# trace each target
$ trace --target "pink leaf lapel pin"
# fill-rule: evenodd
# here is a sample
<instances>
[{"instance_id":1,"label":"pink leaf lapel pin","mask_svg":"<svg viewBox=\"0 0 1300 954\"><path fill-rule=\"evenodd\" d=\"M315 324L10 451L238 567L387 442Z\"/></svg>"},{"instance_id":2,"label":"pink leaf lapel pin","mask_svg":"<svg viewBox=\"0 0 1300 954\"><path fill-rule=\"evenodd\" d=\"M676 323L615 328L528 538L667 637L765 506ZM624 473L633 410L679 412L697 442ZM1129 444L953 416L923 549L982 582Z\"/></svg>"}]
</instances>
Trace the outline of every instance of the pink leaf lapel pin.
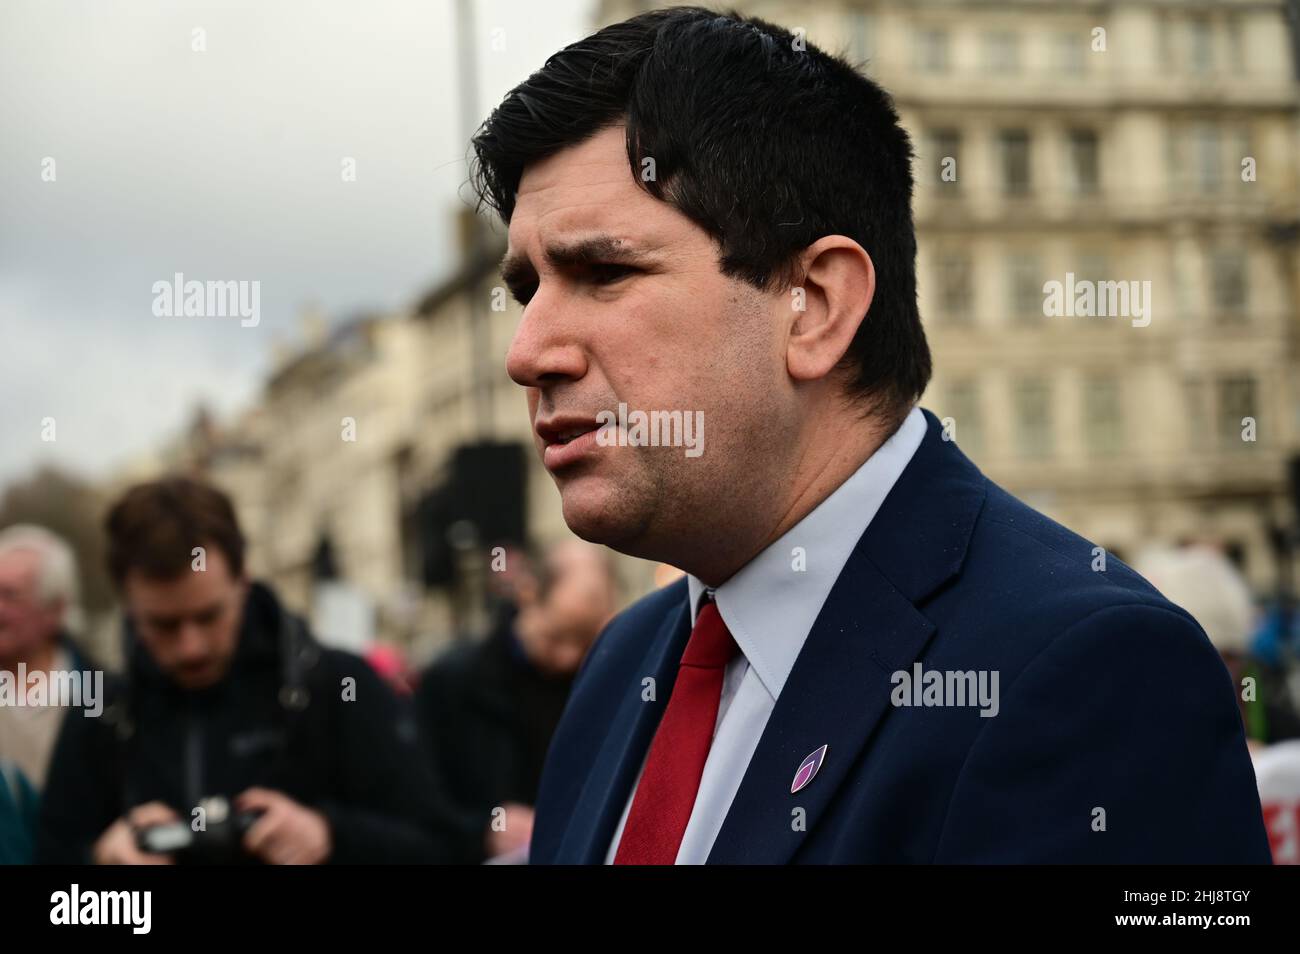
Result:
<instances>
[{"instance_id":1,"label":"pink leaf lapel pin","mask_svg":"<svg viewBox=\"0 0 1300 954\"><path fill-rule=\"evenodd\" d=\"M824 761L828 745L824 745L805 758L797 770L791 786L791 794L796 793L808 785L816 775Z\"/></svg>"}]
</instances>

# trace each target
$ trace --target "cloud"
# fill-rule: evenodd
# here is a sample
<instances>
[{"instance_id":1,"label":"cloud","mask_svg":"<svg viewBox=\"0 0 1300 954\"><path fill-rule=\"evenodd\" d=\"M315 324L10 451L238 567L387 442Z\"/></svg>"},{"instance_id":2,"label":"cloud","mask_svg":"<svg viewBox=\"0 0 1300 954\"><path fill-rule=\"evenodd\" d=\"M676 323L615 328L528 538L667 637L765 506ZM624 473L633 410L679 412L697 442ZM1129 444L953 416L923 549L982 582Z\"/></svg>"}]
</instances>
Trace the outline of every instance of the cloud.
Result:
<instances>
[{"instance_id":1,"label":"cloud","mask_svg":"<svg viewBox=\"0 0 1300 954\"><path fill-rule=\"evenodd\" d=\"M453 211L464 194L466 130L457 112L455 31L450 0L432 3L80 3L9 0L0 11L0 185L6 205L0 224L0 370L0 484L48 458L99 476L177 431L199 401L228 411L257 394L275 334L292 337L300 309L310 301L338 320L358 310L399 310L455 266ZM521 1L474 4L483 112L550 53L585 32L590 3L538 6ZM255 329L216 319L166 320L151 316L152 285L178 271L198 280L260 280L263 322ZM58 440L53 446L40 441L40 419L55 416ZM355 160L356 182L342 180L344 157ZM41 180L42 162L53 158L56 181ZM196 29L204 30L205 52L192 50Z\"/></svg>"}]
</instances>

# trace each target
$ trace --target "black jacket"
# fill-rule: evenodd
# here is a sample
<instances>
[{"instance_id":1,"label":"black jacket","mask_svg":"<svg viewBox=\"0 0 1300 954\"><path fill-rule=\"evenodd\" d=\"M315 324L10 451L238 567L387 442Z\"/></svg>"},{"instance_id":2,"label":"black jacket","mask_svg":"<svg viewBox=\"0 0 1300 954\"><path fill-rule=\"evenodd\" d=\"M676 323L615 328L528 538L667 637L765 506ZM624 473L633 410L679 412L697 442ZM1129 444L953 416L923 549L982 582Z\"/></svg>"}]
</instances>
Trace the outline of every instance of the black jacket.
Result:
<instances>
[{"instance_id":1,"label":"black jacket","mask_svg":"<svg viewBox=\"0 0 1300 954\"><path fill-rule=\"evenodd\" d=\"M417 716L438 787L454 810L458 832L456 860L471 865L485 859L485 836L492 820L492 810L508 801L534 805L548 746L568 697L572 678L544 676L524 657L513 636L514 612L503 612L487 640L455 646L442 655L425 673L416 692Z\"/></svg>"},{"instance_id":2,"label":"black jacket","mask_svg":"<svg viewBox=\"0 0 1300 954\"><path fill-rule=\"evenodd\" d=\"M230 800L252 785L273 789L323 813L332 828L333 863L391 863L442 861L447 859L449 827L440 815L431 776L419 755L416 732L409 712L361 658L317 645L299 620L283 610L269 588L252 585L232 670L217 686L189 693L170 681L129 633L127 676L105 680L106 711L97 719L70 712L57 743L42 804L36 859L39 863L87 863L97 837L129 808L158 799L171 807L186 821L200 798L221 795Z\"/></svg>"}]
</instances>

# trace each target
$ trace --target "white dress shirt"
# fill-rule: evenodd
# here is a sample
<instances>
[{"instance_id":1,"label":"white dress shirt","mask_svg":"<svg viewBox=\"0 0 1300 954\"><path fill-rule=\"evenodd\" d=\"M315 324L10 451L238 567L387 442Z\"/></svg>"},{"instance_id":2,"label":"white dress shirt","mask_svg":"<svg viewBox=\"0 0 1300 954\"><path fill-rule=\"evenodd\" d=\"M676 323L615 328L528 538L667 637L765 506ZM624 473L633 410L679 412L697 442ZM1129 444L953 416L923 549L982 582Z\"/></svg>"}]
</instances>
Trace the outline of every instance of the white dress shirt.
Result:
<instances>
[{"instance_id":1,"label":"white dress shirt","mask_svg":"<svg viewBox=\"0 0 1300 954\"><path fill-rule=\"evenodd\" d=\"M786 680L825 601L857 543L923 439L927 425L920 408L913 408L895 433L838 488L788 532L775 541L713 592L720 614L740 650L726 669L714 734L691 815L676 857L676 864L703 864L707 859ZM608 849L604 863L613 863L640 777L639 771ZM694 576L687 576L692 621L707 587Z\"/></svg>"}]
</instances>

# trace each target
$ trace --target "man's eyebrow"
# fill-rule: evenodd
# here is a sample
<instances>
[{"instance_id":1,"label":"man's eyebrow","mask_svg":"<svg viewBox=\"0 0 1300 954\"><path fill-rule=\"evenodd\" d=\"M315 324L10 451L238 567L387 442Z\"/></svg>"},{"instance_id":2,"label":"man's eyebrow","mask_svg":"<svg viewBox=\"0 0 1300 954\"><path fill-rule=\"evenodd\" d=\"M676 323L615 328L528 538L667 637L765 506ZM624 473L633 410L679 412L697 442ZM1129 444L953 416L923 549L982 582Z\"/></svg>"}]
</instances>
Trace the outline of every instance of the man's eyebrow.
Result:
<instances>
[{"instance_id":1,"label":"man's eyebrow","mask_svg":"<svg viewBox=\"0 0 1300 954\"><path fill-rule=\"evenodd\" d=\"M519 288L536 278L536 273L526 256L508 253L502 261L500 268L502 279L509 288L514 289Z\"/></svg>"},{"instance_id":2,"label":"man's eyebrow","mask_svg":"<svg viewBox=\"0 0 1300 954\"><path fill-rule=\"evenodd\" d=\"M555 267L576 267L600 263L617 264L630 264L642 261L648 249L644 249L632 242L609 235L602 234L565 244L554 244L547 247L544 253L549 264ZM501 275L508 286L521 285L536 279L535 269L525 255L507 254L501 264Z\"/></svg>"},{"instance_id":3,"label":"man's eyebrow","mask_svg":"<svg viewBox=\"0 0 1300 954\"><path fill-rule=\"evenodd\" d=\"M556 267L579 266L601 263L632 263L640 260L645 251L633 242L605 234L600 234L565 245L553 245L548 247L545 252L548 262Z\"/></svg>"}]
</instances>

